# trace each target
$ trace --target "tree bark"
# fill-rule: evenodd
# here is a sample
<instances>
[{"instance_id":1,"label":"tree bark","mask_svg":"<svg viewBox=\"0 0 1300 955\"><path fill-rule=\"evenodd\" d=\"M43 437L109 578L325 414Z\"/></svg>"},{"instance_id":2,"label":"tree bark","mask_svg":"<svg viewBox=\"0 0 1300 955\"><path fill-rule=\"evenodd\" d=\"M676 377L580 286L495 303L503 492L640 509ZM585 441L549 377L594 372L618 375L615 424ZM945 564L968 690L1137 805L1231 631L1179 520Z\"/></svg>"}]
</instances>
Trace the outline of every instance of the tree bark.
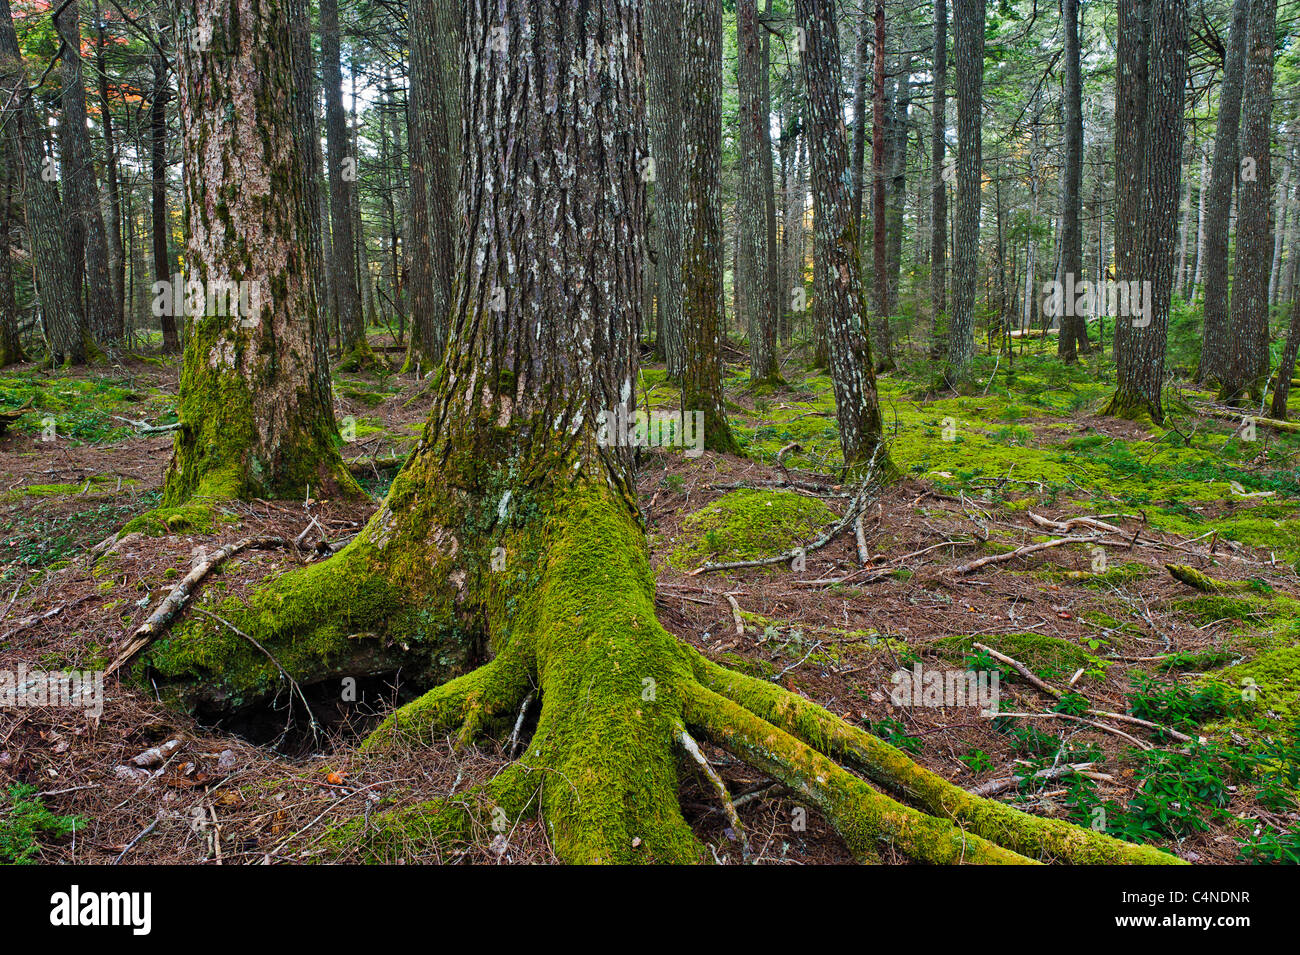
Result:
<instances>
[{"instance_id":1,"label":"tree bark","mask_svg":"<svg viewBox=\"0 0 1300 955\"><path fill-rule=\"evenodd\" d=\"M150 107L151 215L151 227L154 281L169 284L173 281L174 264L169 253L170 226L167 210L167 134L166 107L172 96L167 59L161 51L156 51L152 60L152 91ZM164 353L178 353L181 348L176 317L170 310L165 310L160 317ZM167 31L159 29L160 45Z\"/></svg>"},{"instance_id":2,"label":"tree bark","mask_svg":"<svg viewBox=\"0 0 1300 955\"><path fill-rule=\"evenodd\" d=\"M877 370L885 370L894 367L889 322L889 296L887 242L886 183L887 121L886 117L885 68L886 19L883 2L876 2L874 13L872 162L873 270L873 284L875 295L875 321L870 329Z\"/></svg>"},{"instance_id":3,"label":"tree bark","mask_svg":"<svg viewBox=\"0 0 1300 955\"><path fill-rule=\"evenodd\" d=\"M1083 131L1079 25L1079 0L1062 0L1062 22L1064 34L1064 164L1061 203L1061 259L1059 281L1067 288L1085 280L1081 221L1082 207ZM1065 308L1061 316L1058 343L1058 356L1067 364L1077 361L1078 351L1088 351L1086 315L1075 315L1075 308Z\"/></svg>"},{"instance_id":4,"label":"tree bark","mask_svg":"<svg viewBox=\"0 0 1300 955\"><path fill-rule=\"evenodd\" d=\"M684 113L682 74L684 10L682 0L647 0L646 40L648 109L648 124L653 164L654 207L658 241L656 267L656 301L668 377L680 381L686 365L686 345L683 306L683 273L685 198L682 162Z\"/></svg>"}]
</instances>

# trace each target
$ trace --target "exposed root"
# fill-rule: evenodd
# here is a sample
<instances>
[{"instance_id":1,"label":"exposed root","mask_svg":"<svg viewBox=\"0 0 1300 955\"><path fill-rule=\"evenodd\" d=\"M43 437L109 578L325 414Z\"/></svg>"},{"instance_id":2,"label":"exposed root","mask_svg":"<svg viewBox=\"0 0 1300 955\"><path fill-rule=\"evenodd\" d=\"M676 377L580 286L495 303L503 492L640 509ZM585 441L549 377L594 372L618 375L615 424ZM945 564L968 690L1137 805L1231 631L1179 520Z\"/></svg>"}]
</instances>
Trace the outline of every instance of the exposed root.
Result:
<instances>
[{"instance_id":1,"label":"exposed root","mask_svg":"<svg viewBox=\"0 0 1300 955\"><path fill-rule=\"evenodd\" d=\"M1129 843L1068 823L1033 816L1001 803L976 797L917 764L901 751L810 702L775 685L724 668L697 654L696 673L704 685L832 758L841 759L893 795L927 812L958 823L971 832L1027 856L1052 861L1093 864L1183 864L1182 860L1157 848Z\"/></svg>"},{"instance_id":2,"label":"exposed root","mask_svg":"<svg viewBox=\"0 0 1300 955\"><path fill-rule=\"evenodd\" d=\"M1032 860L966 832L948 820L926 815L883 795L812 748L731 701L699 685L686 696L686 720L707 738L778 780L823 812L856 857L866 862L874 859L877 842L886 842L915 860L931 863L1030 864Z\"/></svg>"}]
</instances>

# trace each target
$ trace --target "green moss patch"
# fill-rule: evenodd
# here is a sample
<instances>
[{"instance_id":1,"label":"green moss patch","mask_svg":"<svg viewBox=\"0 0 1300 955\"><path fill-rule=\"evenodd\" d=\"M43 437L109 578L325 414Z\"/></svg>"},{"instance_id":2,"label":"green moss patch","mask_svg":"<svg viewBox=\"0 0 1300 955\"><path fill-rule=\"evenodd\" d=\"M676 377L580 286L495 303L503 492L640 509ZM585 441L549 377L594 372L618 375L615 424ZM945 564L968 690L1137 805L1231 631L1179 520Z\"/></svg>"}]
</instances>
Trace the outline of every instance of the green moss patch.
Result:
<instances>
[{"instance_id":1,"label":"green moss patch","mask_svg":"<svg viewBox=\"0 0 1300 955\"><path fill-rule=\"evenodd\" d=\"M706 561L723 562L758 559L775 556L808 542L828 525L838 520L838 515L820 500L796 493L780 491L739 490L730 493L688 516L683 523L684 538L669 557L670 564L683 569L697 566Z\"/></svg>"}]
</instances>

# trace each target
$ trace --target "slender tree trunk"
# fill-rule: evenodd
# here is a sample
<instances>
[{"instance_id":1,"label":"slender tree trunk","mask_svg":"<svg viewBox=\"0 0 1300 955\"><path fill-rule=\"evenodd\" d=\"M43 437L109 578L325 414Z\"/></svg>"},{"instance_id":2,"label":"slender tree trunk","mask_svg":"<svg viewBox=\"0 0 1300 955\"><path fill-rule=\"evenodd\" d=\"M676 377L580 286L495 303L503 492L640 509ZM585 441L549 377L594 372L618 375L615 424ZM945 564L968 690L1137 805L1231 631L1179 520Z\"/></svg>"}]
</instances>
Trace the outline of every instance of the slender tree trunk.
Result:
<instances>
[{"instance_id":1,"label":"slender tree trunk","mask_svg":"<svg viewBox=\"0 0 1300 955\"><path fill-rule=\"evenodd\" d=\"M932 53L933 95L931 137L931 202L930 241L931 275L930 281L931 321L930 357L932 361L942 358L947 305L946 298L947 271L946 262L947 228L947 183L945 179L947 114L947 0L936 0L933 54Z\"/></svg>"},{"instance_id":2,"label":"slender tree trunk","mask_svg":"<svg viewBox=\"0 0 1300 955\"><path fill-rule=\"evenodd\" d=\"M974 311L977 285L982 166L982 85L984 58L985 0L955 0L953 23L957 80L958 126L957 190L955 224L953 306L945 377L950 385L956 385L968 377L974 353Z\"/></svg>"},{"instance_id":3,"label":"slender tree trunk","mask_svg":"<svg viewBox=\"0 0 1300 955\"><path fill-rule=\"evenodd\" d=\"M167 134L166 107L172 96L167 60L161 52L156 52L152 60L152 91L150 107L151 227L154 274L155 282L172 285L174 265L169 252L170 225L167 210ZM165 309L159 317L163 338L163 352L168 353L179 353L181 346L176 318L171 309ZM167 31L159 30L160 39Z\"/></svg>"},{"instance_id":4,"label":"slender tree trunk","mask_svg":"<svg viewBox=\"0 0 1300 955\"><path fill-rule=\"evenodd\" d=\"M892 112L889 157L890 170L887 185L888 232L886 309L888 314L893 315L900 299L901 264L907 195L906 180L909 121L911 102L911 53L904 53L900 59L900 69ZM893 344L891 333L888 343L892 352Z\"/></svg>"},{"instance_id":5,"label":"slender tree trunk","mask_svg":"<svg viewBox=\"0 0 1300 955\"><path fill-rule=\"evenodd\" d=\"M751 385L770 385L779 380L775 359L775 344L778 316L772 294L767 226L768 199L771 189L770 173L763 160L764 128L771 122L762 93L763 64L756 0L737 0L737 18L740 167L738 171L736 250L738 265L734 280L737 302L744 301L745 312L741 313L737 305L737 320L749 331Z\"/></svg>"},{"instance_id":6,"label":"slender tree trunk","mask_svg":"<svg viewBox=\"0 0 1300 955\"><path fill-rule=\"evenodd\" d=\"M1195 267L1188 299L1194 300L1201 291L1205 253L1207 200L1209 193L1209 161L1210 147L1205 143L1200 150L1201 160L1198 181L1198 217Z\"/></svg>"},{"instance_id":7,"label":"slender tree trunk","mask_svg":"<svg viewBox=\"0 0 1300 955\"><path fill-rule=\"evenodd\" d=\"M327 173L330 195L332 247L332 272L343 354L342 366L350 368L367 367L376 362L365 335L365 326L356 261L356 230L359 223L354 221L353 192L358 171L358 158L352 154L342 98L341 39L337 0L320 0L320 17L322 78L325 101L327 156Z\"/></svg>"},{"instance_id":8,"label":"slender tree trunk","mask_svg":"<svg viewBox=\"0 0 1300 955\"><path fill-rule=\"evenodd\" d=\"M105 149L105 181L109 211L107 226L107 258L112 287L111 291L112 327L117 338L125 334L124 296L125 288L125 256L123 243L120 177L120 165L109 86L108 68L105 57L106 42L104 17L100 0L94 0L94 18L96 26L95 55L101 124L103 132Z\"/></svg>"},{"instance_id":9,"label":"slender tree trunk","mask_svg":"<svg viewBox=\"0 0 1300 955\"><path fill-rule=\"evenodd\" d=\"M883 2L876 2L874 13L872 163L873 271L872 277L875 296L875 321L872 325L872 346L878 371L894 367L890 330L887 242L886 176L887 129L885 81L885 55L886 22Z\"/></svg>"},{"instance_id":10,"label":"slender tree trunk","mask_svg":"<svg viewBox=\"0 0 1300 955\"><path fill-rule=\"evenodd\" d=\"M681 171L685 180L685 240L683 254L683 307L685 327L686 360L682 380L683 409L702 413L706 449L733 453L738 449L726 418L722 384L721 340L723 333L723 238L720 176L722 26L720 5L708 0L684 0L683 34L690 40L684 44L682 88L685 116Z\"/></svg>"},{"instance_id":11,"label":"slender tree trunk","mask_svg":"<svg viewBox=\"0 0 1300 955\"><path fill-rule=\"evenodd\" d=\"M19 320L13 266L13 254L16 236L17 206L16 202L18 170L10 144L11 137L0 138L0 368L26 360L19 333ZM11 88L5 77L3 91L6 96ZM5 29L0 23L0 33Z\"/></svg>"},{"instance_id":12,"label":"slender tree trunk","mask_svg":"<svg viewBox=\"0 0 1300 955\"><path fill-rule=\"evenodd\" d=\"M335 443L337 434L319 359L318 312L310 266L311 206L302 184L309 166L303 160L297 105L300 46L282 39L290 36L289 4L280 0L189 0L183 12L192 42L182 45L178 81L184 164L188 333L180 389L180 427L164 494L166 505L242 497L292 497L362 493L343 465Z\"/></svg>"},{"instance_id":13,"label":"slender tree trunk","mask_svg":"<svg viewBox=\"0 0 1300 955\"><path fill-rule=\"evenodd\" d=\"M1241 127L1242 170L1238 187L1238 215L1227 358L1221 380L1220 398L1234 400L1249 394L1257 399L1269 374L1269 267L1273 242L1270 215L1272 195L1271 164L1272 111L1275 29L1277 0L1253 0L1244 77L1244 97Z\"/></svg>"},{"instance_id":14,"label":"slender tree trunk","mask_svg":"<svg viewBox=\"0 0 1300 955\"><path fill-rule=\"evenodd\" d=\"M880 416L862 281L858 232L852 213L848 147L840 103L840 55L833 0L797 0L796 13L805 37L802 71L808 102L807 136L812 167L813 198L816 207L814 260L821 260L825 278L824 316L841 443L846 467L865 465L879 453L882 437Z\"/></svg>"},{"instance_id":15,"label":"slender tree trunk","mask_svg":"<svg viewBox=\"0 0 1300 955\"><path fill-rule=\"evenodd\" d=\"M1229 315L1229 284L1228 269L1231 208L1239 172L1238 141L1246 48L1251 0L1234 0L1231 28L1220 93L1218 118L1206 216L1205 267L1203 274L1204 302L1204 334L1202 354L1196 377L1197 382L1219 379L1226 370Z\"/></svg>"},{"instance_id":16,"label":"slender tree trunk","mask_svg":"<svg viewBox=\"0 0 1300 955\"><path fill-rule=\"evenodd\" d=\"M75 279L81 269L74 269L65 231L66 211L42 146L44 123L33 106L8 0L0 0L0 81L5 102L13 104L4 119L11 156L19 157L28 240L50 358L52 364L81 364L87 359L89 333L80 303L80 291Z\"/></svg>"},{"instance_id":17,"label":"slender tree trunk","mask_svg":"<svg viewBox=\"0 0 1300 955\"><path fill-rule=\"evenodd\" d=\"M1064 34L1064 163L1061 200L1061 259L1059 280L1067 289L1084 280L1081 215L1082 211L1083 131L1079 28L1079 0L1062 0L1062 23ZM1062 311L1058 341L1058 357L1068 364L1076 362L1079 349L1086 350L1086 315L1077 315L1075 307L1067 307Z\"/></svg>"},{"instance_id":18,"label":"slender tree trunk","mask_svg":"<svg viewBox=\"0 0 1300 955\"><path fill-rule=\"evenodd\" d=\"M1270 417L1279 420L1287 420L1289 393L1292 379L1295 372L1297 353L1300 348L1300 296L1292 289L1291 315L1288 335L1279 362L1276 380L1270 407Z\"/></svg>"},{"instance_id":19,"label":"slender tree trunk","mask_svg":"<svg viewBox=\"0 0 1300 955\"><path fill-rule=\"evenodd\" d=\"M860 235L863 229L862 218L867 127L868 52L870 48L871 33L874 29L874 17L867 2L863 1L858 15L857 34L854 65L854 88L853 101L854 131L852 147L852 213ZM874 135L874 107L873 109L873 139Z\"/></svg>"},{"instance_id":20,"label":"slender tree trunk","mask_svg":"<svg viewBox=\"0 0 1300 955\"><path fill-rule=\"evenodd\" d=\"M1295 156L1295 133L1293 132L1288 138L1282 172L1278 182L1275 212L1274 216L1275 230L1273 253L1269 276L1269 306L1277 305L1279 298L1279 287L1289 213L1290 182Z\"/></svg>"}]
</instances>

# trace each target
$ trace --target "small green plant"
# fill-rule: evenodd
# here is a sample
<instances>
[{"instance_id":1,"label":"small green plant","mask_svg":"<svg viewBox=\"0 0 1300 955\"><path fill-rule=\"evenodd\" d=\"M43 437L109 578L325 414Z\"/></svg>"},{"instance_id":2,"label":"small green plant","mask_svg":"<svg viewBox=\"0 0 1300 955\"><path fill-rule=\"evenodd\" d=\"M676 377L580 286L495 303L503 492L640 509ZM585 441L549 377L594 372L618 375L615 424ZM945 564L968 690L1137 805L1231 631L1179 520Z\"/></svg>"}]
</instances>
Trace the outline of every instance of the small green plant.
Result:
<instances>
[{"instance_id":1,"label":"small green plant","mask_svg":"<svg viewBox=\"0 0 1300 955\"><path fill-rule=\"evenodd\" d=\"M1192 729L1209 718L1227 715L1240 706L1234 699L1227 688L1217 683L1192 688L1135 674L1133 678L1134 689L1126 695L1131 715L1151 722L1181 730Z\"/></svg>"},{"instance_id":2,"label":"small green plant","mask_svg":"<svg viewBox=\"0 0 1300 955\"><path fill-rule=\"evenodd\" d=\"M1053 708L1055 712L1076 716L1082 715L1090 709L1091 705L1088 699L1080 693L1068 692L1061 696Z\"/></svg>"},{"instance_id":3,"label":"small green plant","mask_svg":"<svg viewBox=\"0 0 1300 955\"><path fill-rule=\"evenodd\" d=\"M912 753L920 753L924 747L923 741L918 738L907 735L905 729L901 724L894 720L886 718L881 720L867 723L867 727L869 731L897 748Z\"/></svg>"},{"instance_id":4,"label":"small green plant","mask_svg":"<svg viewBox=\"0 0 1300 955\"><path fill-rule=\"evenodd\" d=\"M958 757L973 773L982 773L992 768L994 763L991 757L980 748L971 748L964 754Z\"/></svg>"},{"instance_id":5,"label":"small green plant","mask_svg":"<svg viewBox=\"0 0 1300 955\"><path fill-rule=\"evenodd\" d=\"M40 837L59 838L70 834L83 822L80 817L55 815L45 807L36 788L26 784L15 784L0 794L0 864L33 864L40 851Z\"/></svg>"}]
</instances>

